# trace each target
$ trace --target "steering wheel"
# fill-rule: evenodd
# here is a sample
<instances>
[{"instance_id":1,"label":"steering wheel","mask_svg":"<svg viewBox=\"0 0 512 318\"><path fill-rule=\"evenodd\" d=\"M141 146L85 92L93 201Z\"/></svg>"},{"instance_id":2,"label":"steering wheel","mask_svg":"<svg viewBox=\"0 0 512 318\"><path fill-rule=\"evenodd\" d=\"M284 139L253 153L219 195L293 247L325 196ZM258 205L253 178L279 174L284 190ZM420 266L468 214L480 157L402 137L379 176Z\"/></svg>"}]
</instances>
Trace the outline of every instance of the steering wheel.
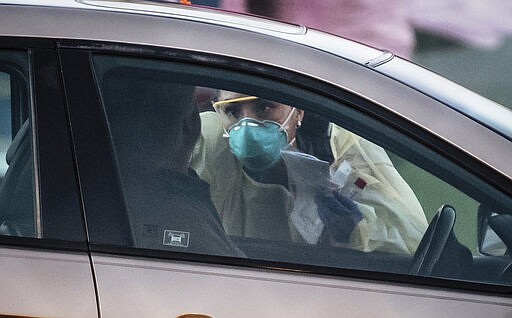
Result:
<instances>
[{"instance_id":1,"label":"steering wheel","mask_svg":"<svg viewBox=\"0 0 512 318\"><path fill-rule=\"evenodd\" d=\"M439 208L429 225L413 257L412 265L409 271L409 274L426 276L431 275L435 266L438 262L447 244L455 223L455 211L453 207L446 204Z\"/></svg>"}]
</instances>

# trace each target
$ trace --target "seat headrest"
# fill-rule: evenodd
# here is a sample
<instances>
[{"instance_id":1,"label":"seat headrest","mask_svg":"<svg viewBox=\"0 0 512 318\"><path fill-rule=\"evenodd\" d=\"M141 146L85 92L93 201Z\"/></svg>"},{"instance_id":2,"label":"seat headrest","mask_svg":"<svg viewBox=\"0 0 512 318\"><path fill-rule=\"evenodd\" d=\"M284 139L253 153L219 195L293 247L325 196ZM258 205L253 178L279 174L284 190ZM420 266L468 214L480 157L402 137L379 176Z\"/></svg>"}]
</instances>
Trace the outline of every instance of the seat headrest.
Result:
<instances>
[{"instance_id":1,"label":"seat headrest","mask_svg":"<svg viewBox=\"0 0 512 318\"><path fill-rule=\"evenodd\" d=\"M27 119L18 131L16 135L10 145L7 151L6 156L6 161L9 166L11 162L15 155L18 151L20 147L22 140L24 140L28 135L29 128L30 124L29 125L29 120Z\"/></svg>"}]
</instances>

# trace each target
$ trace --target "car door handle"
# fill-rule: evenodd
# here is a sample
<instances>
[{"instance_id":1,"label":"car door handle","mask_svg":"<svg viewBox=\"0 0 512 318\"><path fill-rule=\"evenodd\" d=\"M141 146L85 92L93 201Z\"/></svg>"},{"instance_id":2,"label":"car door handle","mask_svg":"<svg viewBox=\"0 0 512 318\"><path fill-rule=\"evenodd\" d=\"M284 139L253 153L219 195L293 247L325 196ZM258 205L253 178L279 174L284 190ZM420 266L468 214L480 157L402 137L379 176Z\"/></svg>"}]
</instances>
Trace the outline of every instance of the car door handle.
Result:
<instances>
[{"instance_id":1,"label":"car door handle","mask_svg":"<svg viewBox=\"0 0 512 318\"><path fill-rule=\"evenodd\" d=\"M214 318L214 317L209 315L196 313L186 313L184 314L179 315L175 318Z\"/></svg>"}]
</instances>

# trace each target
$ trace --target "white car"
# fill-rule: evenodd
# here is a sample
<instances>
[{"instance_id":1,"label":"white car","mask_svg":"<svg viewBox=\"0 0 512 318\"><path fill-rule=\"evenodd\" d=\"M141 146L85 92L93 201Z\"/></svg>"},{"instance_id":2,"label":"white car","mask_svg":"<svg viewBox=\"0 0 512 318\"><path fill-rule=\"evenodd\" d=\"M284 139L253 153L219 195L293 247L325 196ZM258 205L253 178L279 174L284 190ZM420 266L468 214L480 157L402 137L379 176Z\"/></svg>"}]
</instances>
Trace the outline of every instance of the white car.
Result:
<instances>
[{"instance_id":1,"label":"white car","mask_svg":"<svg viewBox=\"0 0 512 318\"><path fill-rule=\"evenodd\" d=\"M57 1L0 0L0 156L0 271L0 317L350 317L512 317L512 111L389 52L300 26L199 7L153 1L61 0ZM297 149L287 130L289 143L279 160L291 157L298 166L286 163L285 183L275 184L256 178L236 160L233 148L235 128L267 125L263 120L239 121L230 107L241 99L266 111L277 105L292 106L298 129ZM318 199L317 185L338 180L337 187L322 188L327 194ZM272 121L280 132L289 128L284 117ZM359 188L344 189L343 182L351 182ZM236 93L234 98L221 98L225 92Z\"/></svg>"}]
</instances>

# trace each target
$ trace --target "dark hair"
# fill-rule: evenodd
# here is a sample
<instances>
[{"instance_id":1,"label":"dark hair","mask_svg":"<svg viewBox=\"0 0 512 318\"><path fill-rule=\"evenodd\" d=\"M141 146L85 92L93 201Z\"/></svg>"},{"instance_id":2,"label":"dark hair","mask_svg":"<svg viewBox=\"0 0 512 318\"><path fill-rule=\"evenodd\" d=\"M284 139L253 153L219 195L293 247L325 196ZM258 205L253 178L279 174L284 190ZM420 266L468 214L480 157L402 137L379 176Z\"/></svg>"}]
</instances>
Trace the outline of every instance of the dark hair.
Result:
<instances>
[{"instance_id":1,"label":"dark hair","mask_svg":"<svg viewBox=\"0 0 512 318\"><path fill-rule=\"evenodd\" d=\"M184 123L197 109L193 99L194 87L175 83L169 73L164 71L148 70L126 67L121 67L108 72L102 80L102 95L109 123L113 143L119 158L128 163L135 165L151 166L160 161L171 160L179 161L188 159L183 143L194 144L196 140L185 140L184 138L193 136L182 136Z\"/></svg>"},{"instance_id":2,"label":"dark hair","mask_svg":"<svg viewBox=\"0 0 512 318\"><path fill-rule=\"evenodd\" d=\"M329 121L319 115L305 111L301 127L297 129L296 136L297 148L301 151L313 155L322 160L332 163L334 159L330 143Z\"/></svg>"}]
</instances>

